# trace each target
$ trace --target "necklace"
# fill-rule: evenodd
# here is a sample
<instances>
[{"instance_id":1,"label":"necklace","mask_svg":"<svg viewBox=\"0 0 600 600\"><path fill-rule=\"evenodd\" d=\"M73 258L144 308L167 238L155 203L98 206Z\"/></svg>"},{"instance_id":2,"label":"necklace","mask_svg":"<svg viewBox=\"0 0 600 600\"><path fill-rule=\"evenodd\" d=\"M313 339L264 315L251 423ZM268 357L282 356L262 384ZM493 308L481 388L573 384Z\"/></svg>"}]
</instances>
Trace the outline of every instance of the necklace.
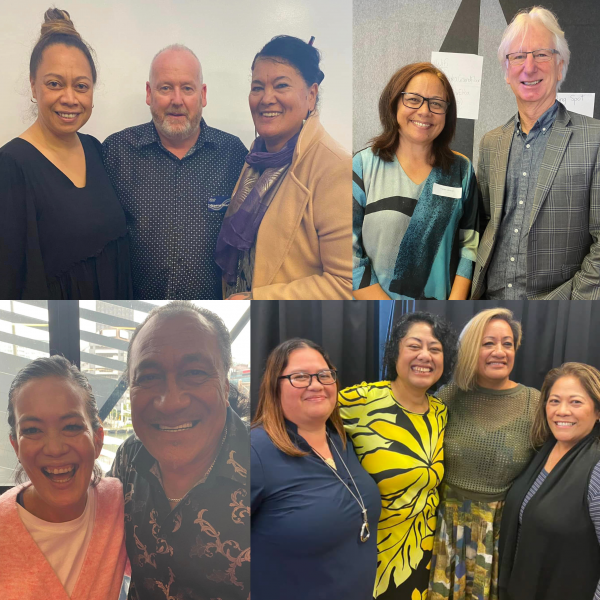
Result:
<instances>
[{"instance_id":1,"label":"necklace","mask_svg":"<svg viewBox=\"0 0 600 600\"><path fill-rule=\"evenodd\" d=\"M224 432L220 442L219 449L212 463L209 468L201 479L196 482L190 489L192 489L197 485L207 479L214 466L219 455L225 439L227 434L227 426L225 426ZM169 502L178 503L182 501L185 496L184 497L176 499L171 498L167 497Z\"/></svg>"},{"instance_id":2,"label":"necklace","mask_svg":"<svg viewBox=\"0 0 600 600\"><path fill-rule=\"evenodd\" d=\"M351 494L361 509L363 521L360 532L360 540L364 543L370 538L370 532L368 522L367 510L359 490L355 482L353 477L332 440L330 438L329 433L327 433L327 438L347 472L358 494L358 498L346 483L339 475L336 469L332 467L322 455L315 449L311 447L314 453L324 462Z\"/></svg>"}]
</instances>

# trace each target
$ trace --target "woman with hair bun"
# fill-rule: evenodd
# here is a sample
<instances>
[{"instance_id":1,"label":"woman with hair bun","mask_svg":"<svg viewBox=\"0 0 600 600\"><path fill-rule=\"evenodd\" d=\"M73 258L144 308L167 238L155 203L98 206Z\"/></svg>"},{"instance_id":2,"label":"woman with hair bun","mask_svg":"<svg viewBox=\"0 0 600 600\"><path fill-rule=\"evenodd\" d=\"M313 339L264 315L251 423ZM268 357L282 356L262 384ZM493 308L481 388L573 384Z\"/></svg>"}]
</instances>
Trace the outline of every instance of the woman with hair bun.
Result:
<instances>
[{"instance_id":1,"label":"woman with hair bun","mask_svg":"<svg viewBox=\"0 0 600 600\"><path fill-rule=\"evenodd\" d=\"M3 225L0 241L0 299L126 299L131 297L130 260L124 213L104 168L99 140L77 132L90 118L93 107L93 92L97 74L92 51L79 35L66 11L51 7L45 14L40 36L30 57L31 101L37 105L37 119L24 133L0 148L0 221Z\"/></svg>"},{"instance_id":2,"label":"woman with hair bun","mask_svg":"<svg viewBox=\"0 0 600 600\"><path fill-rule=\"evenodd\" d=\"M319 67L320 53L312 44L290 36L276 36L253 59L251 89L249 97L250 109L258 137L248 155L225 217L216 247L215 258L223 273L227 296L231 299L351 299L351 265L349 252L351 229L349 200L351 183L350 156L326 132L320 123L317 112L319 86L325 76Z\"/></svg>"},{"instance_id":3,"label":"woman with hair bun","mask_svg":"<svg viewBox=\"0 0 600 600\"><path fill-rule=\"evenodd\" d=\"M0 554L2 561L0 572L0 587L2 600L37 600L45 597L54 600L118 600L127 559L125 546L123 490L119 479L102 478L102 471L95 461L102 448L104 435L95 399L88 379L61 355L33 360L17 374L10 387L7 410L10 442L20 462L14 478L17 486L0 496Z\"/></svg>"},{"instance_id":4,"label":"woman with hair bun","mask_svg":"<svg viewBox=\"0 0 600 600\"><path fill-rule=\"evenodd\" d=\"M539 398L539 391L511 380L510 376L514 366L515 355L522 341L522 327L507 308L492 308L478 313L466 324L461 333L457 365L452 381L437 393L448 409L448 422L445 441L445 476L440 491L440 500L431 565L430 600L498 600L498 548L504 499L514 480L528 464L534 454L530 433Z\"/></svg>"}]
</instances>

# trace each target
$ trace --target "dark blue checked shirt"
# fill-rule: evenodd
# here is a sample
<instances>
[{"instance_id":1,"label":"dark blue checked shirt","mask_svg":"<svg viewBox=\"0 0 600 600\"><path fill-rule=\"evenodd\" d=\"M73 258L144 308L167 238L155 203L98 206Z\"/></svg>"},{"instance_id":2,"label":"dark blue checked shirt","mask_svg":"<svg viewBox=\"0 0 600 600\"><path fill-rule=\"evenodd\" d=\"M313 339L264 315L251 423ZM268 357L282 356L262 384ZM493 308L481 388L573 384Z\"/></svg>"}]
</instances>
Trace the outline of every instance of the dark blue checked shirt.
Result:
<instances>
[{"instance_id":1,"label":"dark blue checked shirt","mask_svg":"<svg viewBox=\"0 0 600 600\"><path fill-rule=\"evenodd\" d=\"M555 102L536 122L527 135L522 132L518 112L515 121L515 128L508 161L504 202L502 219L492 260L487 273L487 298L492 299L526 299L528 233L533 209L537 180L550 132L558 111L558 102Z\"/></svg>"},{"instance_id":2,"label":"dark blue checked shirt","mask_svg":"<svg viewBox=\"0 0 600 600\"><path fill-rule=\"evenodd\" d=\"M153 122L125 129L108 137L103 144L104 164L125 212L130 238L134 299L222 299L221 273L214 260L213 255L221 225L229 200L243 166L247 150L239 138L208 126L202 118L200 134L197 141L182 160L163 147Z\"/></svg>"}]
</instances>

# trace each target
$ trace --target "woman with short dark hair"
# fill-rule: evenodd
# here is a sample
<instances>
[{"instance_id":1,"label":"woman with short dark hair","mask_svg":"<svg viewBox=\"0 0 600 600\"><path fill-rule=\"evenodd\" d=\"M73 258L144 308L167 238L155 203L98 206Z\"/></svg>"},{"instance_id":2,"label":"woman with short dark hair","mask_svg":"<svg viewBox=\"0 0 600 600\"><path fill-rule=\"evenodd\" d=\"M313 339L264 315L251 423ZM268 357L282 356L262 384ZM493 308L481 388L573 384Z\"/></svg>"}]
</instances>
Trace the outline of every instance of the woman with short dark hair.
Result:
<instances>
[{"instance_id":1,"label":"woman with short dark hair","mask_svg":"<svg viewBox=\"0 0 600 600\"><path fill-rule=\"evenodd\" d=\"M430 63L413 63L402 68L394 74L382 92L379 103L379 113L383 132L372 140L372 146L357 153L353 160L354 181L353 204L353 281L354 297L358 299L468 299L478 243L478 196L474 171L468 158L451 150L450 146L456 127L457 109L452 87L443 72Z\"/></svg>"},{"instance_id":2,"label":"woman with short dark hair","mask_svg":"<svg viewBox=\"0 0 600 600\"><path fill-rule=\"evenodd\" d=\"M0 221L3 227L0 239L0 297L4 299L126 299L131 297L130 259L124 212L103 166L100 141L91 136L78 133L91 117L97 73L92 51L75 29L68 12L51 7L45 14L40 36L31 54L30 69L31 101L37 105L37 119L25 132L0 148Z\"/></svg>"},{"instance_id":3,"label":"woman with short dark hair","mask_svg":"<svg viewBox=\"0 0 600 600\"><path fill-rule=\"evenodd\" d=\"M340 412L346 433L352 442L360 463L377 482L383 500L377 535L378 543L377 572L372 596L382 600L411 600L427 597L432 544L439 498L438 489L444 473L443 441L447 418L446 406L428 391L441 380L447 380L452 372L457 352L457 335L442 318L428 313L418 312L404 315L395 323L386 345L383 363L384 381L361 384L342 390L339 395Z\"/></svg>"},{"instance_id":4,"label":"woman with short dark hair","mask_svg":"<svg viewBox=\"0 0 600 600\"><path fill-rule=\"evenodd\" d=\"M103 444L103 431L91 386L82 373L61 356L33 360L16 375L9 390L8 410L9 438L20 463L15 476L17 486L0 496L0 553L3 563L0 573L0 587L4 600L24 600L82 598L93 600L118 600L126 563L123 490L120 481L112 478L104 479L100 468L95 463Z\"/></svg>"},{"instance_id":5,"label":"woman with short dark hair","mask_svg":"<svg viewBox=\"0 0 600 600\"><path fill-rule=\"evenodd\" d=\"M351 299L350 224L349 200L351 181L350 156L326 132L320 123L317 110L319 86L325 76L319 67L321 53L311 44L291 36L276 36L253 59L251 89L249 97L250 109L258 137L248 155L225 217L216 247L215 258L222 271L228 299Z\"/></svg>"},{"instance_id":6,"label":"woman with short dark hair","mask_svg":"<svg viewBox=\"0 0 600 600\"><path fill-rule=\"evenodd\" d=\"M360 466L352 448L348 446L336 402L338 388L336 371L324 350L312 341L296 338L280 343L269 355L260 388L259 403L251 434L251 496L252 600L326 600L330 599L363 600L369 597L372 590L376 567L376 530L381 501L376 484Z\"/></svg>"}]
</instances>

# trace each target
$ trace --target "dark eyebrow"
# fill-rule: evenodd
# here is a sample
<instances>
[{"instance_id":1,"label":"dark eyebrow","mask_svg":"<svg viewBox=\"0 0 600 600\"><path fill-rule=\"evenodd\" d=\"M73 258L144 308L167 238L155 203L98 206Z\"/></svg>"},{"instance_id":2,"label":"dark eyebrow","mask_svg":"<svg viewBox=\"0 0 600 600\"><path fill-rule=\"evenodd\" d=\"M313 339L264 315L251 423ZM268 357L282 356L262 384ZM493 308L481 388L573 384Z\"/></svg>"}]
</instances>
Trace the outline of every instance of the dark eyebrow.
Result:
<instances>
[{"instance_id":1,"label":"dark eyebrow","mask_svg":"<svg viewBox=\"0 0 600 600\"><path fill-rule=\"evenodd\" d=\"M59 79L64 80L64 77L62 75L53 73L48 73L43 76L45 77L54 77ZM77 80L86 79L86 80L91 81L91 79L85 75L81 75L73 79Z\"/></svg>"},{"instance_id":2,"label":"dark eyebrow","mask_svg":"<svg viewBox=\"0 0 600 600\"><path fill-rule=\"evenodd\" d=\"M25 422L32 422L43 423L44 421L43 419L30 415L24 415L19 419L18 424L20 425ZM80 413L75 411L70 411L72 412L67 413L59 418L61 421L70 419L71 418L84 418Z\"/></svg>"},{"instance_id":3,"label":"dark eyebrow","mask_svg":"<svg viewBox=\"0 0 600 600\"><path fill-rule=\"evenodd\" d=\"M135 365L134 372L135 373L142 370L147 369L156 369L160 370L162 368L159 362L152 359L144 359L137 365Z\"/></svg>"},{"instance_id":4,"label":"dark eyebrow","mask_svg":"<svg viewBox=\"0 0 600 600\"><path fill-rule=\"evenodd\" d=\"M193 354L189 354L183 356L180 362L182 364L188 364L196 362L212 363L209 356L205 354L201 353L195 353Z\"/></svg>"}]
</instances>

